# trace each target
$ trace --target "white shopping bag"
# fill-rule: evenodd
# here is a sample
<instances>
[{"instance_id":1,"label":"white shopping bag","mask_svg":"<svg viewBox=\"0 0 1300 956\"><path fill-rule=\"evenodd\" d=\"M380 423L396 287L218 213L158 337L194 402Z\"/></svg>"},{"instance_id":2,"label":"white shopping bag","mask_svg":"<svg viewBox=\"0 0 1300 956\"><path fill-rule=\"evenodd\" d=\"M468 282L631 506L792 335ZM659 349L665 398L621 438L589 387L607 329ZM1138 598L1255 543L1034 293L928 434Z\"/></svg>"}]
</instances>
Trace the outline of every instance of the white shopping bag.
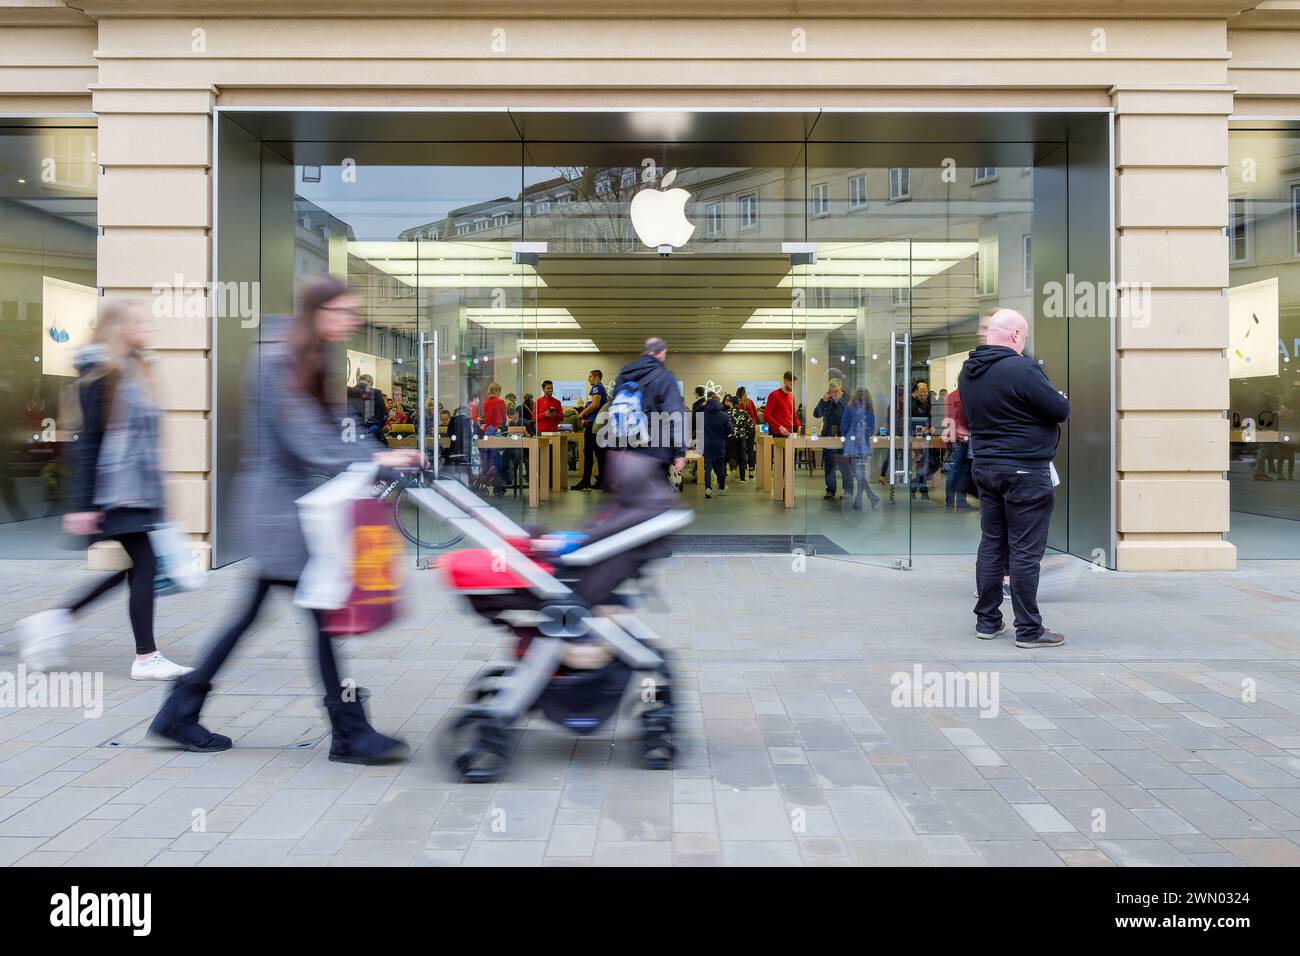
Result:
<instances>
[{"instance_id":1,"label":"white shopping bag","mask_svg":"<svg viewBox=\"0 0 1300 956\"><path fill-rule=\"evenodd\" d=\"M351 557L352 504L356 499L369 496L376 480L379 465L372 463L358 463L296 501L309 558L295 590L294 600L297 605L311 609L331 610L344 606L352 590Z\"/></svg>"},{"instance_id":2,"label":"white shopping bag","mask_svg":"<svg viewBox=\"0 0 1300 956\"><path fill-rule=\"evenodd\" d=\"M199 589L205 582L205 572L201 551L192 547L190 540L175 524L165 523L156 526L148 534L150 546L154 553L156 562L154 589L156 594L168 594Z\"/></svg>"}]
</instances>

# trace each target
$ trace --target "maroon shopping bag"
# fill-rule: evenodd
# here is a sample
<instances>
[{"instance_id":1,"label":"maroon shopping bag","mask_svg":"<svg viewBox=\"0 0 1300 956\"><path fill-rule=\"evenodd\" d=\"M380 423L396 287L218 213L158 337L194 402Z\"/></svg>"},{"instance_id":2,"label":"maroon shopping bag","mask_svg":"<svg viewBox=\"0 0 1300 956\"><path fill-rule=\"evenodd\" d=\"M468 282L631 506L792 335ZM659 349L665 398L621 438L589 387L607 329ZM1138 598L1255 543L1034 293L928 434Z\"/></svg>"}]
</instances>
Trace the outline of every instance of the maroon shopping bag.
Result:
<instances>
[{"instance_id":1,"label":"maroon shopping bag","mask_svg":"<svg viewBox=\"0 0 1300 956\"><path fill-rule=\"evenodd\" d=\"M353 502L353 518L351 536L351 568L352 588L344 607L323 611L323 626L326 633L338 637L361 635L382 628L399 616L398 593L402 580L404 547L395 527L392 502L364 497Z\"/></svg>"}]
</instances>

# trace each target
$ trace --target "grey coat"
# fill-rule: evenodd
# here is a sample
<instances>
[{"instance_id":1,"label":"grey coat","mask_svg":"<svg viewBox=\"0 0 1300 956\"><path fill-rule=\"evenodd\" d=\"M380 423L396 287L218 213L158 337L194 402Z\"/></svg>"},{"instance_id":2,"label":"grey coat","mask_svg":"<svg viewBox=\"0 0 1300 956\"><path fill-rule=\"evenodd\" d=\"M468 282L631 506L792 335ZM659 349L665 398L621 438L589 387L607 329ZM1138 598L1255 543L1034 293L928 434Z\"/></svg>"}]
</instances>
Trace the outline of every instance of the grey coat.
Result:
<instances>
[{"instance_id":1,"label":"grey coat","mask_svg":"<svg viewBox=\"0 0 1300 956\"><path fill-rule=\"evenodd\" d=\"M245 403L241 470L236 483L242 543L255 562L258 576L265 579L297 581L306 563L307 552L295 500L320 484L320 476L334 476L354 462L369 460L380 447L366 435L360 423L348 433L355 440L345 441L344 414L341 407L329 414L297 386L289 354L283 342L263 343L260 354L258 399Z\"/></svg>"}]
</instances>

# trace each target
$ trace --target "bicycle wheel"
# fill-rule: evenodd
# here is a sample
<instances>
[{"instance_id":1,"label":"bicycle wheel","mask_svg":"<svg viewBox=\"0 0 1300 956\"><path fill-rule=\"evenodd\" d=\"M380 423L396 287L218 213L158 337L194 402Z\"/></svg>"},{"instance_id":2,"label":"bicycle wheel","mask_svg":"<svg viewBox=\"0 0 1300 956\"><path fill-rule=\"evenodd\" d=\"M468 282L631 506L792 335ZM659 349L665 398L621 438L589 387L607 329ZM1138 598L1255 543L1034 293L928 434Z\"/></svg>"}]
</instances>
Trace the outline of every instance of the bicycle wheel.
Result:
<instances>
[{"instance_id":1,"label":"bicycle wheel","mask_svg":"<svg viewBox=\"0 0 1300 956\"><path fill-rule=\"evenodd\" d=\"M420 548L434 550L450 548L464 537L442 518L423 509L407 494L408 488L420 486L415 479L406 479L400 484L394 503L394 515L397 528L405 539Z\"/></svg>"}]
</instances>

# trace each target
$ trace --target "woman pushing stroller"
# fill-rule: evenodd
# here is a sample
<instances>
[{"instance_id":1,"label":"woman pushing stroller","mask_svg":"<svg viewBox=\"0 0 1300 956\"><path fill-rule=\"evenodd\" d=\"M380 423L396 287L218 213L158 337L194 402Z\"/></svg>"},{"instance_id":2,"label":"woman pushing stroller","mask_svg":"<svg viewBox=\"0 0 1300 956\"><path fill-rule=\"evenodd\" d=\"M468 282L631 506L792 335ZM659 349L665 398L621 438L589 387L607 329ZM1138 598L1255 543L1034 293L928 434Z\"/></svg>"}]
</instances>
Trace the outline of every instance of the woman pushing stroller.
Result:
<instances>
[{"instance_id":1,"label":"woman pushing stroller","mask_svg":"<svg viewBox=\"0 0 1300 956\"><path fill-rule=\"evenodd\" d=\"M372 460L389 469L418 465L421 457L417 450L384 450L358 430L346 428L343 412L330 397L327 382L332 346L345 341L361 325L360 302L341 281L325 274L302 281L297 290L297 308L285 335L279 340L263 344L260 363L261 395L279 394L279 402L253 401L245 405L245 447L236 496L246 548L255 563L255 576L245 605L209 649L197 668L179 680L151 725L151 732L196 752L222 751L233 746L230 738L207 730L198 720L214 677L254 620L272 587L295 587L308 559L295 501L313 488L315 474L339 472L354 462ZM322 627L322 611L313 610L314 627L325 706L333 730L329 759L366 764L406 755L406 745L371 728L356 690L346 690L340 677L330 636Z\"/></svg>"}]
</instances>

